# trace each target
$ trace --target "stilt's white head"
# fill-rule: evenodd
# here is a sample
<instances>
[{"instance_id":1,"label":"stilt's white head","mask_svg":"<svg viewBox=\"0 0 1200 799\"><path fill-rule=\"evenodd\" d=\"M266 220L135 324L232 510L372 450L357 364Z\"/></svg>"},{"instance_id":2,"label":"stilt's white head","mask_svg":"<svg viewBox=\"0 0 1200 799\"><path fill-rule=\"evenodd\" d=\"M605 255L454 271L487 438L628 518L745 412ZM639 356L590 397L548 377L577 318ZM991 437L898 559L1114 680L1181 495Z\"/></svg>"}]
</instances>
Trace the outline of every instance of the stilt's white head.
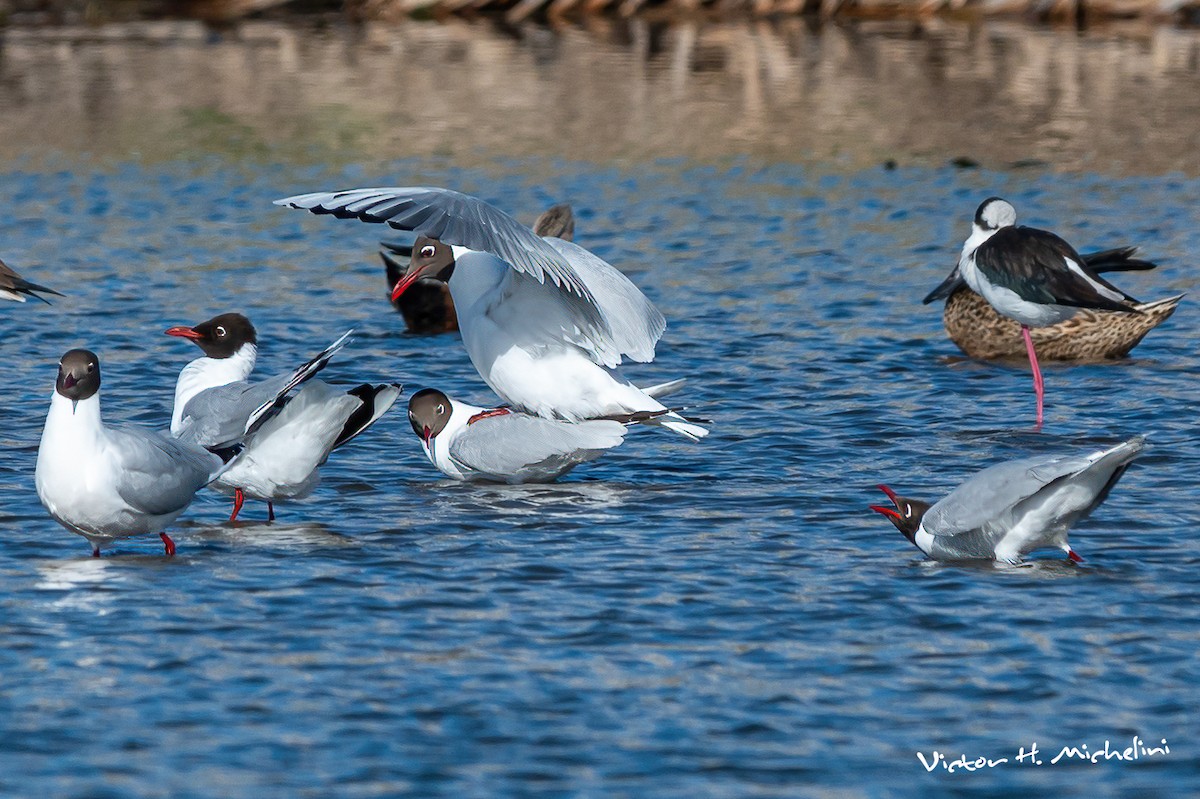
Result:
<instances>
[{"instance_id":1,"label":"stilt's white head","mask_svg":"<svg viewBox=\"0 0 1200 799\"><path fill-rule=\"evenodd\" d=\"M981 203L977 210L973 221L971 233L965 242L960 260L960 270L963 261L972 255L977 248L1002 228L1014 225L1016 220L1016 213L1013 205L998 197L990 197Z\"/></svg>"},{"instance_id":2,"label":"stilt's white head","mask_svg":"<svg viewBox=\"0 0 1200 799\"><path fill-rule=\"evenodd\" d=\"M991 197L982 202L977 210L974 221L975 230L980 230L990 234L1001 228L1014 225L1016 221L1016 214L1015 209L1009 202L997 197Z\"/></svg>"}]
</instances>

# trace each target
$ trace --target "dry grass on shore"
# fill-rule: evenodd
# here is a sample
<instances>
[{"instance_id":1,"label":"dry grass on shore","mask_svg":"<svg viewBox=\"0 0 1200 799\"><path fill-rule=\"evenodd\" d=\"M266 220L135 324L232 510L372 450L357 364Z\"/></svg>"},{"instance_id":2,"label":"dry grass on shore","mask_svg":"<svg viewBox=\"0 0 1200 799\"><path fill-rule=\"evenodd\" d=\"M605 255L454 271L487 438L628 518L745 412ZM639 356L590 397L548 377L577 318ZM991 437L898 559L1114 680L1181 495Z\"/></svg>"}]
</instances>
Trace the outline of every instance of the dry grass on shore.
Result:
<instances>
[{"instance_id":1,"label":"dry grass on shore","mask_svg":"<svg viewBox=\"0 0 1200 799\"><path fill-rule=\"evenodd\" d=\"M1167 23L1200 23L1200 0L346 0L346 9L360 18L382 19L429 15L502 13L509 22L518 22L531 17L545 18L552 22L598 14L649 15L665 20L696 15L712 15L717 17L802 15L820 18L920 18L935 15L974 18L1009 16L1048 22L1079 24L1086 20L1142 18Z\"/></svg>"},{"instance_id":2,"label":"dry grass on shore","mask_svg":"<svg viewBox=\"0 0 1200 799\"><path fill-rule=\"evenodd\" d=\"M0 24L53 24L153 18L188 18L224 23L266 12L279 13L342 12L358 20L390 20L460 16L500 16L512 23L533 19L555 24L601 15L639 16L662 22L690 18L715 18L801 16L817 19L917 19L939 16L957 19L1019 18L1050 23L1080 25L1094 21L1118 19L1141 19L1157 23L1191 25L1200 24L1200 0L0 0Z\"/></svg>"}]
</instances>

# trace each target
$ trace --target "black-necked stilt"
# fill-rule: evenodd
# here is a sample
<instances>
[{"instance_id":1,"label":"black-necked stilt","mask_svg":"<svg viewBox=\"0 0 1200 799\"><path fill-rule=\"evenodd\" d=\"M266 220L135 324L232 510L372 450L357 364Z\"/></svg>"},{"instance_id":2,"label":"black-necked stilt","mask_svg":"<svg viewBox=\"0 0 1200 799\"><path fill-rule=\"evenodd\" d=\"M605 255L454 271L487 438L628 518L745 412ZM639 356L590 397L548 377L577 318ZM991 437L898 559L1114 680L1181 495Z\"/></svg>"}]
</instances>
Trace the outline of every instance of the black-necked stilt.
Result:
<instances>
[{"instance_id":1,"label":"black-necked stilt","mask_svg":"<svg viewBox=\"0 0 1200 799\"><path fill-rule=\"evenodd\" d=\"M1088 309L1082 309L1071 319L1051 326L1031 329L1031 336L1039 361L1095 362L1125 357L1153 329L1171 317L1184 294L1137 304L1138 314ZM926 304L944 298L943 324L949 338L969 357L985 360L1015 358L1025 353L1019 323L1001 315L981 296L967 286L956 265L950 276L922 301ZM1085 264L1098 274L1119 271L1142 271L1156 268L1155 264L1135 257L1137 250L1133 246L1082 254Z\"/></svg>"},{"instance_id":2,"label":"black-necked stilt","mask_svg":"<svg viewBox=\"0 0 1200 799\"><path fill-rule=\"evenodd\" d=\"M1056 324L1072 317L1081 308L1137 313L1137 301L1100 277L1065 240L1047 231L1015 225L1016 214L1012 204L993 196L982 203L976 212L971 234L964 244L957 269L963 280L1001 314L1019 322L1032 370L1037 401L1037 425L1042 426L1044 385L1029 328Z\"/></svg>"}]
</instances>

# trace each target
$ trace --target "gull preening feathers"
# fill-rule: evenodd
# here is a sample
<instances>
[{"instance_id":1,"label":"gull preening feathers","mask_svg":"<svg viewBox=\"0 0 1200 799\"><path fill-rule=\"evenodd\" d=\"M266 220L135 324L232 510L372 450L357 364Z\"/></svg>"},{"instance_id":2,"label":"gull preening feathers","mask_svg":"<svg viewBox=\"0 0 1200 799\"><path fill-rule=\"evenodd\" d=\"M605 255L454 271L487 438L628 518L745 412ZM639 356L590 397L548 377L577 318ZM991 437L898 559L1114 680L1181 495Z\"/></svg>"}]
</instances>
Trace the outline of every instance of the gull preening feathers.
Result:
<instances>
[{"instance_id":1,"label":"gull preening feathers","mask_svg":"<svg viewBox=\"0 0 1200 799\"><path fill-rule=\"evenodd\" d=\"M245 447L215 486L235 496L230 521L236 520L246 496L268 502L268 520L274 520L274 502L307 497L320 482L319 467L325 463L331 452L359 435L389 410L401 393L400 384L363 384L349 390L335 388L313 378L349 340L349 331L314 358L292 371L258 382L248 381L257 359L257 331L245 315L229 312L191 327L175 326L165 333L190 340L202 349L205 355L184 366L177 381L171 432L183 440L209 447L230 439L245 440Z\"/></svg>"}]
</instances>

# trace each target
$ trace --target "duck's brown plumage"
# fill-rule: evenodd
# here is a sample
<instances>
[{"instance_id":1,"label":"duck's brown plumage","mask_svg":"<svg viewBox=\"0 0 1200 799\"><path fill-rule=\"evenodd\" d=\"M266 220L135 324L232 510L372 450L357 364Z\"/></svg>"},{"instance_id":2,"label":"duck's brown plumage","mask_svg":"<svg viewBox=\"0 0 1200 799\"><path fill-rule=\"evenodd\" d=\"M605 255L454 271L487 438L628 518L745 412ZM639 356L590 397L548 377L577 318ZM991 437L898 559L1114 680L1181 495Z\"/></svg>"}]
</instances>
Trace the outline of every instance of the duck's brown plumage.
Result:
<instances>
[{"instance_id":1,"label":"duck's brown plumage","mask_svg":"<svg viewBox=\"0 0 1200 799\"><path fill-rule=\"evenodd\" d=\"M1170 317L1184 294L1152 302L1136 304L1140 313L1133 313L1082 309L1072 318L1056 325L1030 329L1040 360L1087 362L1121 358L1127 355L1149 331ZM1019 324L998 314L980 295L966 287L959 287L946 301L943 319L948 336L967 356L980 359L1025 359L1025 349Z\"/></svg>"}]
</instances>

